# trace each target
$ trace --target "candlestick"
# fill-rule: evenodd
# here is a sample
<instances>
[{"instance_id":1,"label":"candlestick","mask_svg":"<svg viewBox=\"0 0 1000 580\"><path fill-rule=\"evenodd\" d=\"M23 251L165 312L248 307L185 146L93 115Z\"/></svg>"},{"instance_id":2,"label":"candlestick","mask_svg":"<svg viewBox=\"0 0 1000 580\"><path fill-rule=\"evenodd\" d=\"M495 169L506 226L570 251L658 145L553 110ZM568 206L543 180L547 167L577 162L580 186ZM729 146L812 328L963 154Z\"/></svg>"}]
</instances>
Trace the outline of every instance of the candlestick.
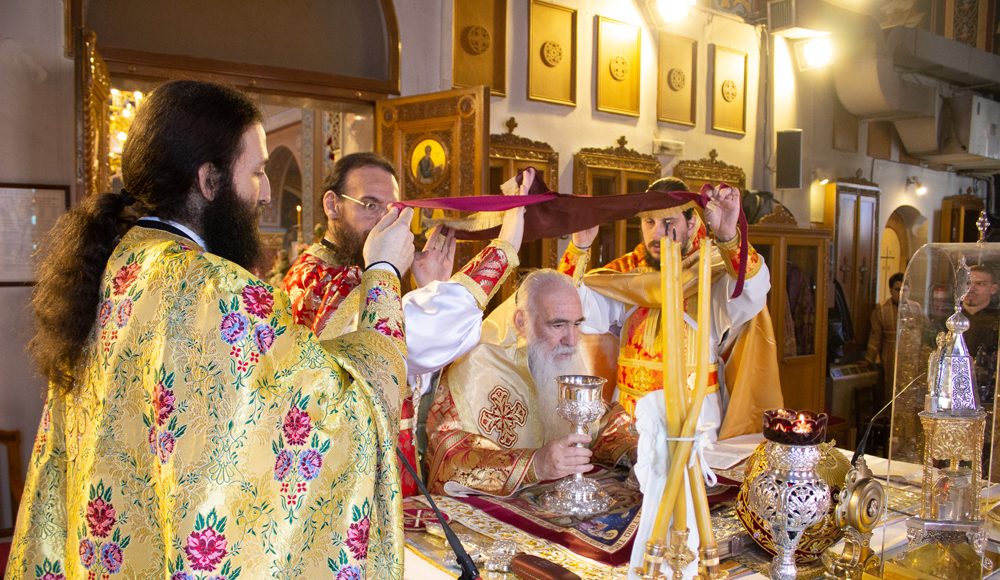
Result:
<instances>
[{"instance_id":1,"label":"candlestick","mask_svg":"<svg viewBox=\"0 0 1000 580\"><path fill-rule=\"evenodd\" d=\"M680 282L679 267L681 261L679 244L665 237L660 239L661 287L663 298L663 306L661 310L661 363L667 432L671 439L679 436L684 417L682 414L685 409L683 391L685 382L683 378L684 367L681 343L677 338L682 331L681 289L678 287ZM672 529L677 530L686 529L686 507L681 499L674 497L668 505L661 501L657 513L651 538L656 541L668 546L667 528L674 516ZM668 451L673 457L678 443L668 439Z\"/></svg>"},{"instance_id":2,"label":"candlestick","mask_svg":"<svg viewBox=\"0 0 1000 580\"><path fill-rule=\"evenodd\" d=\"M302 225L302 205L296 205L297 221L297 229L296 238L299 243L303 242Z\"/></svg>"},{"instance_id":3,"label":"candlestick","mask_svg":"<svg viewBox=\"0 0 1000 580\"><path fill-rule=\"evenodd\" d=\"M695 394L702 397L707 393L709 377L709 347L711 331L710 324L711 282L711 241L705 240L699 251L698 274L697 332L696 337L697 348ZM701 465L696 461L688 470L688 477L699 535L700 549L703 558L718 551L711 523L710 512ZM718 567L718 561L716 558L714 564L710 561L702 561L701 569L707 572L705 577L719 578L724 577ZM701 410L700 405L697 409L693 408L688 412L697 420Z\"/></svg>"},{"instance_id":4,"label":"candlestick","mask_svg":"<svg viewBox=\"0 0 1000 580\"><path fill-rule=\"evenodd\" d=\"M678 499L685 468L691 453L694 436L704 399L707 394L707 364L705 370L706 376L704 381L698 381L683 423L680 439L677 443L671 456L671 463L668 473L668 477L660 507L664 512L663 516L668 519L672 515L671 508ZM705 272L698 273L705 279L699 281L699 288L703 283L705 289L700 291L700 299L709 300L710 282L707 262L703 265ZM706 333L710 330L707 324L703 328ZM711 251L706 243L706 251Z\"/></svg>"}]
</instances>

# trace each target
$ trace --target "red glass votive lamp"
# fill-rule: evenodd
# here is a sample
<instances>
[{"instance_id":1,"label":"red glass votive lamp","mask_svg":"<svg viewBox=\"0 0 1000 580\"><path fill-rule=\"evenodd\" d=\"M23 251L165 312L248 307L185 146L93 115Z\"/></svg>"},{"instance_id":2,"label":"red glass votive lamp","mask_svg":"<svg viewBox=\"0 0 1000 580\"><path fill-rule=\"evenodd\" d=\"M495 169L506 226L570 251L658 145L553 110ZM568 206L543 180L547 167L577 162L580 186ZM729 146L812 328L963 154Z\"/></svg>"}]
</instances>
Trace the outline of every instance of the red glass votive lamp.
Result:
<instances>
[{"instance_id":1,"label":"red glass votive lamp","mask_svg":"<svg viewBox=\"0 0 1000 580\"><path fill-rule=\"evenodd\" d=\"M826 413L816 413L806 410L797 411L792 409L779 408L767 410L763 414L763 434L767 440L787 445L815 445L824 441L828 417Z\"/></svg>"}]
</instances>

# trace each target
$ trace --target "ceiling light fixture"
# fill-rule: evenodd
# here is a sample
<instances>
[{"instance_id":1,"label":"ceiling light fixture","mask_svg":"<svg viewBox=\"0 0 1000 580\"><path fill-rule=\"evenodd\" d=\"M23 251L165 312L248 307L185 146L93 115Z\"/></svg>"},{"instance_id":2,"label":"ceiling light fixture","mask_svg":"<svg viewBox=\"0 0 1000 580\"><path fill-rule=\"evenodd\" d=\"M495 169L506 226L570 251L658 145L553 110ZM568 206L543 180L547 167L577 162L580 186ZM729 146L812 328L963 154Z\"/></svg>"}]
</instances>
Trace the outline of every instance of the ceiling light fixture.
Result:
<instances>
[{"instance_id":1,"label":"ceiling light fixture","mask_svg":"<svg viewBox=\"0 0 1000 580\"><path fill-rule=\"evenodd\" d=\"M667 23L672 23L680 21L688 16L690 8L695 6L696 0L657 0L656 5L661 18Z\"/></svg>"},{"instance_id":2,"label":"ceiling light fixture","mask_svg":"<svg viewBox=\"0 0 1000 580\"><path fill-rule=\"evenodd\" d=\"M823 36L818 36L800 41L795 44L795 50L799 68L801 70L810 70L824 67L832 63L834 55L834 46L828 34Z\"/></svg>"}]
</instances>

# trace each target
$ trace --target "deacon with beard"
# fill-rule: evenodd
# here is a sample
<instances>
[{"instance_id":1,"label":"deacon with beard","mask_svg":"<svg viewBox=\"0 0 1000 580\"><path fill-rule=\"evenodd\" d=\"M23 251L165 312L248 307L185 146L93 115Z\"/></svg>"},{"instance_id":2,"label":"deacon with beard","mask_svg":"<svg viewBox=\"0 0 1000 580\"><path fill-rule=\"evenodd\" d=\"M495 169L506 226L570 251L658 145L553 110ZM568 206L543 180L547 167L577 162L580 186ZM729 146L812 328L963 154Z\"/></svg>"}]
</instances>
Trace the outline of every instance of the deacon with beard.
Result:
<instances>
[{"instance_id":1,"label":"deacon with beard","mask_svg":"<svg viewBox=\"0 0 1000 580\"><path fill-rule=\"evenodd\" d=\"M122 169L126 192L90 196L56 223L33 295L36 334L29 347L51 385L33 450L6 578L45 577L235 577L240 573L263 576L402 578L403 546L399 480L394 454L405 347L398 272L406 272L413 257L410 211L390 210L374 227L363 248L361 324L358 331L324 343L293 321L289 297L248 272L258 253L257 209L271 198L265 170L267 151L260 112L248 97L223 85L177 80L154 89L138 111L123 152Z\"/></svg>"},{"instance_id":2,"label":"deacon with beard","mask_svg":"<svg viewBox=\"0 0 1000 580\"><path fill-rule=\"evenodd\" d=\"M424 249L413 258L413 273L419 288L404 295L403 303L407 332L409 383L412 387L401 409L400 447L411 464L415 464L415 401L430 387L429 373L438 370L478 343L483 310L509 274L516 269L523 228L523 207L506 212L499 236L458 272L452 275L455 249L454 233L438 228L431 230ZM336 162L327 184L323 200L328 222L327 232L321 242L311 246L296 260L285 277L282 284L291 298L295 321L311 328L321 339L333 338L357 327L358 304L363 294L359 286L362 260L361 250L369 233L390 205L400 199L395 168L378 154L364 152L347 155ZM417 494L419 489L407 471L401 473L404 497ZM522 195L532 184L534 172L530 169L520 190Z\"/></svg>"},{"instance_id":3,"label":"deacon with beard","mask_svg":"<svg viewBox=\"0 0 1000 580\"><path fill-rule=\"evenodd\" d=\"M589 257L589 247L597 235L597 228L575 233L558 267L578 282L587 322L583 331L590 334L613 333L619 336L618 370L616 379L617 401L634 417L637 402L648 393L662 389L659 275L661 251L660 240L665 237L680 243L684 274L690 280L685 285L685 315L684 352L690 385L695 365L695 349L687 347L694 344L697 297L693 277L697 263L697 250L709 234L715 238L713 249L710 356L711 370L706 409L715 409L711 420L719 432L724 407L730 396L737 400L738 412L728 415L720 436L724 438L760 431L759 412L781 401L772 325L765 303L770 284L768 268L751 244L748 251L745 286L740 297L731 298L740 264L737 222L740 212L740 193L736 188L714 188L702 219L692 203L672 208L639 213L643 241L635 249L602 267L583 274ZM676 177L664 177L649 186L649 191L686 191L688 186ZM749 388L736 395L737 375L743 376ZM730 368L723 368L723 355L729 355Z\"/></svg>"},{"instance_id":4,"label":"deacon with beard","mask_svg":"<svg viewBox=\"0 0 1000 580\"><path fill-rule=\"evenodd\" d=\"M769 269L751 245L748 250L745 285L739 297L732 297L740 266L738 218L741 210L739 189L719 185L708 193L710 199L700 216L692 204L639 214L643 242L636 249L600 269L585 274L579 287L588 333L617 332L620 338L617 381L618 400L627 412L634 415L639 436L635 473L643 494L643 514L656 514L669 463L666 434L663 374L660 280L661 239L667 238L679 243L683 262L684 300L684 335L665 339L681 341L688 387L693 388L696 362L697 250L709 234L714 238L710 303L709 386L698 420L697 449L718 439L761 431L761 411L782 405L773 330L765 303L770 286ZM596 228L573 234L573 241L561 263L574 265L573 274L581 273L580 258L597 235ZM654 520L650 517L642 517L639 524L631 564L639 567ZM670 176L651 184L650 191L686 191L685 183ZM684 484L690 521L695 521L689 487ZM702 463L707 485L715 480L710 468ZM698 549L698 533L690 533L688 543Z\"/></svg>"},{"instance_id":5,"label":"deacon with beard","mask_svg":"<svg viewBox=\"0 0 1000 580\"><path fill-rule=\"evenodd\" d=\"M605 415L591 450L589 437L572 433L572 427L557 415L558 391L556 376L588 373L577 346L583 315L580 299L570 277L547 268L532 272L524 279L515 296L496 309L483 324L482 337L478 345L446 369L429 414L427 425L429 445L429 488L434 493L483 493L507 497L526 485L589 471L595 462L613 465L631 454L636 444L627 416L617 404Z\"/></svg>"}]
</instances>

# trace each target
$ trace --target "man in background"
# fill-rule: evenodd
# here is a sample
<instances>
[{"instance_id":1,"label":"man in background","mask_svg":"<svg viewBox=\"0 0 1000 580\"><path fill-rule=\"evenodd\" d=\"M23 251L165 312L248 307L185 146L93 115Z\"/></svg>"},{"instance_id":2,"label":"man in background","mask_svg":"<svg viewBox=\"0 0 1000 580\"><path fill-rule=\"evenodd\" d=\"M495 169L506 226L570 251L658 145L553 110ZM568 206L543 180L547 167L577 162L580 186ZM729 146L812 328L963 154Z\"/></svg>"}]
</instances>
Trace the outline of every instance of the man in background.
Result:
<instances>
[{"instance_id":1,"label":"man in background","mask_svg":"<svg viewBox=\"0 0 1000 580\"><path fill-rule=\"evenodd\" d=\"M1000 289L992 269L982 265L972 265L970 269L970 287L962 302L963 312L969 322L969 328L963 335L970 354L975 360L976 379L982 405L992 410L995 392L996 369L998 345L998 323L1000 323L1000 309L995 303L995 297Z\"/></svg>"},{"instance_id":2,"label":"man in background","mask_svg":"<svg viewBox=\"0 0 1000 580\"><path fill-rule=\"evenodd\" d=\"M890 297L874 308L871 314L871 331L868 339L865 357L866 361L873 365L881 363L883 374L883 387L876 405L876 410L893 396L897 323L900 295L904 277L902 273L897 272L889 278Z\"/></svg>"}]
</instances>

